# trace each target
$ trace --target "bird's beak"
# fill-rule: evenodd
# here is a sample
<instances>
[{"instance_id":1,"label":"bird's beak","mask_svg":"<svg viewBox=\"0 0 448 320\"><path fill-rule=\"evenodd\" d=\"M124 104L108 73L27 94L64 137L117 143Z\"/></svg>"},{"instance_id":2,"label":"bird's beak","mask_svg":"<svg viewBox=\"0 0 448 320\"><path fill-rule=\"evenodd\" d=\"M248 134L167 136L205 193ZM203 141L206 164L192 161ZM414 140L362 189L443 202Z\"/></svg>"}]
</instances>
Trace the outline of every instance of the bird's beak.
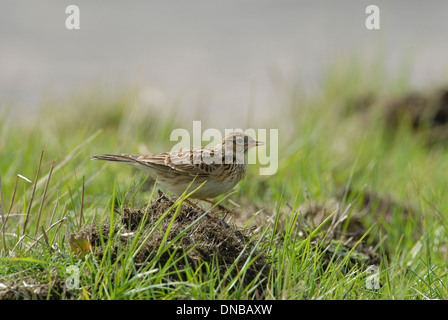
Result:
<instances>
[{"instance_id":1,"label":"bird's beak","mask_svg":"<svg viewBox=\"0 0 448 320\"><path fill-rule=\"evenodd\" d=\"M264 145L264 142L263 141L259 141L257 140L251 139L248 144L249 148L251 147L260 146Z\"/></svg>"}]
</instances>

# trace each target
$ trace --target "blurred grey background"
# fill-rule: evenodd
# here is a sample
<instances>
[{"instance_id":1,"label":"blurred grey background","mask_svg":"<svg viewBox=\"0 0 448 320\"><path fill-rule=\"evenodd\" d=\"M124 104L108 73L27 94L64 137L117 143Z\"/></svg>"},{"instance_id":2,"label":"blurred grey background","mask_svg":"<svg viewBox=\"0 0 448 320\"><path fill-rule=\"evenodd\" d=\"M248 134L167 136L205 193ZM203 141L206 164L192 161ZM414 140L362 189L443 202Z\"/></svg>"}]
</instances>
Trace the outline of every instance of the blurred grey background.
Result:
<instances>
[{"instance_id":1,"label":"blurred grey background","mask_svg":"<svg viewBox=\"0 0 448 320\"><path fill-rule=\"evenodd\" d=\"M281 0L241 0L209 1L205 0L175 1L91 1L87 0L67 1L2 0L0 12L0 109L8 103L16 110L34 110L44 96L65 97L77 91L87 90L98 84L112 92L122 86L135 86L147 93L148 99L154 99L162 104L178 100L184 109L200 106L207 108L208 115L223 116L233 110L246 110L249 104L258 110L276 107L273 96L272 72L287 80L296 81L305 89L319 93L323 73L340 57L357 55L361 61L372 59L381 52L392 76L407 61L412 61L411 84L417 88L437 85L445 76L448 66L448 24L446 20L448 0L419 1L415 0L374 1L352 0L325 1ZM378 5L381 11L381 30L370 31L365 28L366 8L370 4ZM71 4L79 5L81 15L81 30L67 30L65 8Z\"/></svg>"}]
</instances>

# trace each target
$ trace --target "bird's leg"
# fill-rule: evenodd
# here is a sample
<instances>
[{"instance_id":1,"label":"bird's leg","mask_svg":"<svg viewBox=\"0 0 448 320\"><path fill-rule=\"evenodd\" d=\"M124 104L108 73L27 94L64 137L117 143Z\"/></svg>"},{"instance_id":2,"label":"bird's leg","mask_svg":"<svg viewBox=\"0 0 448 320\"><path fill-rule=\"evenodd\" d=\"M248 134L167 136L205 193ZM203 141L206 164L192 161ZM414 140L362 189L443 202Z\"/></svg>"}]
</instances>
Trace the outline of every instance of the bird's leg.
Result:
<instances>
[{"instance_id":1,"label":"bird's leg","mask_svg":"<svg viewBox=\"0 0 448 320\"><path fill-rule=\"evenodd\" d=\"M213 206L217 205L217 208L224 211L229 212L229 210L223 206L219 204L218 205L214 202L210 200L206 199L201 199L199 200L205 201L213 205Z\"/></svg>"},{"instance_id":2,"label":"bird's leg","mask_svg":"<svg viewBox=\"0 0 448 320\"><path fill-rule=\"evenodd\" d=\"M204 211L202 209L187 199L184 199L184 202L188 203L189 205L200 211Z\"/></svg>"},{"instance_id":3,"label":"bird's leg","mask_svg":"<svg viewBox=\"0 0 448 320\"><path fill-rule=\"evenodd\" d=\"M213 205L213 206L217 206L218 209L224 211L225 211L226 215L225 216L230 212L228 209L223 206L219 204L218 205L214 202L210 200L206 199L198 199L204 201L205 201ZM190 201L191 200L185 199L184 198L184 202L188 203L191 206L196 209L200 211L203 211L203 209L202 209L195 204Z\"/></svg>"}]
</instances>

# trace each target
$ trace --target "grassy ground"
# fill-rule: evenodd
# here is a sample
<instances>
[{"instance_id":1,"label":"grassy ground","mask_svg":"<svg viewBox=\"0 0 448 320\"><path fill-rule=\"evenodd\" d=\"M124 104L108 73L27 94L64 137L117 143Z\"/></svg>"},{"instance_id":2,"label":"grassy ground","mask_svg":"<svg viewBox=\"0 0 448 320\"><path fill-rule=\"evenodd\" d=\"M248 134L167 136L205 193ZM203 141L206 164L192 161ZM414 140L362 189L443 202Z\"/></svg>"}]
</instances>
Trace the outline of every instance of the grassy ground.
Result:
<instances>
[{"instance_id":1,"label":"grassy ground","mask_svg":"<svg viewBox=\"0 0 448 320\"><path fill-rule=\"evenodd\" d=\"M430 128L413 131L405 114L388 130L385 104L407 93L405 77L386 82L377 65L366 71L350 65L340 65L330 71L318 95L308 96L295 87L280 90L277 104L284 113L273 112L270 121L249 124L254 128L279 128L279 169L274 176L258 176L258 165L249 166L247 177L223 203L236 211L225 217L225 225L215 220L224 218L222 214L190 214L191 208L174 200L156 215L150 208L160 196L152 183L145 182L145 176L129 167L90 161L90 155L104 153L154 153L171 150L170 133L176 127L190 128L193 120L201 120L199 109L189 116L176 116L176 112L162 112L153 106L139 103L138 90L128 90L109 98L97 93L67 98L65 105L50 101L43 102L40 113L11 121L4 109L0 122L1 215L8 220L0 235L0 294L1 298L97 299L448 299L447 270L447 191L448 153L444 142L430 143ZM69 247L70 233L82 236L90 242L93 251L82 258ZM126 212L139 212L144 220L132 229L123 218ZM367 108L361 108L361 97L376 97ZM209 228L218 231L204 237ZM185 239L196 239L194 244Z\"/></svg>"}]
</instances>

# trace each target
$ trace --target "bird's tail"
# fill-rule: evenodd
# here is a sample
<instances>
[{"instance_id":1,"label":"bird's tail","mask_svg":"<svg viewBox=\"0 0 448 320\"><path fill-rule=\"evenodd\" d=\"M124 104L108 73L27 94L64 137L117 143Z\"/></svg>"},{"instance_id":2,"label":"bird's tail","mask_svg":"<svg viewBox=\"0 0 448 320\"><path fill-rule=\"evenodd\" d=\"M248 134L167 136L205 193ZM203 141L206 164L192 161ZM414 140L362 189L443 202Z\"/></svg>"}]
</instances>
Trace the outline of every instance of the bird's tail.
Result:
<instances>
[{"instance_id":1,"label":"bird's tail","mask_svg":"<svg viewBox=\"0 0 448 320\"><path fill-rule=\"evenodd\" d=\"M133 163L137 162L138 163L139 162L135 160L139 156L126 154L120 155L104 154L102 155L92 156L91 159L94 160L98 160L109 161L125 163Z\"/></svg>"}]
</instances>

